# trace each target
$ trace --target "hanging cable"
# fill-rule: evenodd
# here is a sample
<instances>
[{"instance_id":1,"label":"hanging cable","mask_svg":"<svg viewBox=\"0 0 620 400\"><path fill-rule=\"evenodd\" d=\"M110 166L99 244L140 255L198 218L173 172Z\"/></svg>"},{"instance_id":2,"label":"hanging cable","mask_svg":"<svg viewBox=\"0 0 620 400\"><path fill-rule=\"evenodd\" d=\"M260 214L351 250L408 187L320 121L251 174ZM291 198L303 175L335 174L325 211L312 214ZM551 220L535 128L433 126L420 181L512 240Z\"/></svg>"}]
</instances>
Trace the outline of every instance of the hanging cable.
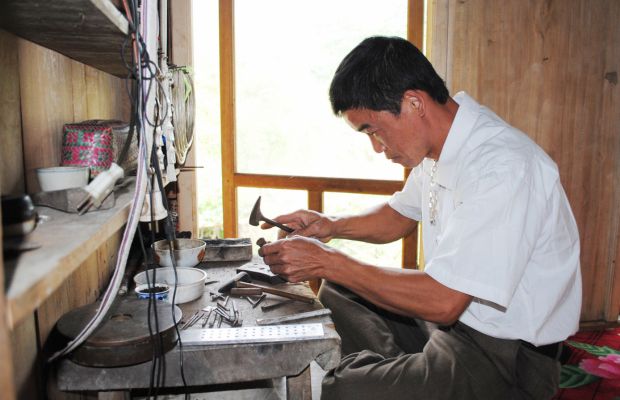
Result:
<instances>
[{"instance_id":1,"label":"hanging cable","mask_svg":"<svg viewBox=\"0 0 620 400\"><path fill-rule=\"evenodd\" d=\"M188 152L192 144L194 137L195 103L195 99L194 86L190 67L185 66L181 67L173 66L170 69L173 81L172 84L171 96L176 154L177 162L182 165L185 161Z\"/></svg>"}]
</instances>

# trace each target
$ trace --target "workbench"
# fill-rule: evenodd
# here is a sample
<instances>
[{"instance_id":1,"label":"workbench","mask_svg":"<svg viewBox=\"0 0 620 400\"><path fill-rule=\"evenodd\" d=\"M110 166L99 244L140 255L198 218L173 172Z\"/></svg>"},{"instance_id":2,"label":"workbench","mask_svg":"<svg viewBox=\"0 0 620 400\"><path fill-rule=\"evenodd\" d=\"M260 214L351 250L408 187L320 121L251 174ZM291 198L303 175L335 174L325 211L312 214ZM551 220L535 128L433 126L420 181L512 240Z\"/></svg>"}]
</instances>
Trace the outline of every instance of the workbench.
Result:
<instances>
[{"instance_id":1,"label":"workbench","mask_svg":"<svg viewBox=\"0 0 620 400\"><path fill-rule=\"evenodd\" d=\"M328 314L306 320L291 322L291 324L303 324L320 323L323 329L322 337L307 338L275 342L183 345L183 371L189 392L206 394L200 398L214 399L241 399L248 398L283 399L311 399L310 364L314 360L324 371L336 367L340 359L340 339ZM151 361L126 367L103 368L83 366L65 358L56 365L56 375L58 388L63 391L81 391L98 392L125 391L150 388ZM256 319L284 316L323 309L318 299L312 304L296 301L285 304L275 309L263 311L260 307L288 300L278 296L268 294L256 308L244 298L230 297L229 302L234 301L242 320L242 327L257 326ZM196 267L207 271L207 280L203 296L195 301L178 305L184 313L179 327L198 311L208 306L216 306L217 299L212 299L211 293L217 292L219 285L234 276L238 267L249 262L219 262L201 263ZM184 387L179 363L181 350L178 345L165 355L166 365L164 387L172 392L183 393ZM294 284L286 283L275 285L254 280L254 283L277 288L307 296L315 296L307 284ZM190 330L205 329L199 323L181 331L181 338L187 336ZM255 258L250 263L263 263L260 258ZM230 328L229 325L222 324L221 328Z\"/></svg>"}]
</instances>

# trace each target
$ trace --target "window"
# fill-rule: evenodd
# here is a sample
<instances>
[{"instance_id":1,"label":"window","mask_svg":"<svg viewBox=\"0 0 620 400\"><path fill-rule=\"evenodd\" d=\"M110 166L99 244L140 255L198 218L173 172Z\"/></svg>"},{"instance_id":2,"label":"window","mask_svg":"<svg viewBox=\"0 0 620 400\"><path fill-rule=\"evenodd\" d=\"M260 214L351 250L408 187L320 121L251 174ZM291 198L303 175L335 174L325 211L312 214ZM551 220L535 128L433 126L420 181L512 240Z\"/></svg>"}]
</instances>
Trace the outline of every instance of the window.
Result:
<instances>
[{"instance_id":1,"label":"window","mask_svg":"<svg viewBox=\"0 0 620 400\"><path fill-rule=\"evenodd\" d=\"M256 198L261 194L264 214L271 217L300 208L310 208L328 213L341 211L343 206L365 208L402 187L403 168L386 161L383 155L374 153L366 136L354 131L332 113L328 97L329 84L337 66L344 56L364 38L373 35L411 36L412 9L419 10L423 0L340 0L335 2L327 0L304 3L281 0L220 0L218 11L216 2L194 1L194 32L194 47L198 110L196 119L198 156L205 168L198 171L199 218L202 233L207 236L248 237L264 234L269 241L271 233L247 226L247 217ZM371 257L380 265L394 265L394 257L400 258L400 243L395 243ZM335 247L343 246L369 261L367 252L355 244L334 242ZM415 256L415 239L405 251ZM222 162L218 161L221 125ZM213 32L219 23L219 43ZM421 33L421 10L416 16ZM219 70L221 86L216 85ZM219 185L220 174L224 183Z\"/></svg>"}]
</instances>

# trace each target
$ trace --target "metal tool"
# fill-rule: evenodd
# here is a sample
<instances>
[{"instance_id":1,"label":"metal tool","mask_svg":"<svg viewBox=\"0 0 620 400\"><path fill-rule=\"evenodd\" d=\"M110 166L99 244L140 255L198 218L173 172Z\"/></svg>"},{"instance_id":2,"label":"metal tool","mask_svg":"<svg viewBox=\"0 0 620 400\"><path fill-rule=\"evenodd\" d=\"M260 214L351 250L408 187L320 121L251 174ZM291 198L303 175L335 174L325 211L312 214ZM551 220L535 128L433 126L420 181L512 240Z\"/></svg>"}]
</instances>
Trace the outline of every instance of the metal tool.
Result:
<instances>
[{"instance_id":1,"label":"metal tool","mask_svg":"<svg viewBox=\"0 0 620 400\"><path fill-rule=\"evenodd\" d=\"M230 291L230 289L236 286L235 284L239 281L241 281L250 282L251 280L250 275L245 272L238 272L233 278L228 281L223 283L218 289L218 292L222 293L226 293Z\"/></svg>"},{"instance_id":2,"label":"metal tool","mask_svg":"<svg viewBox=\"0 0 620 400\"><path fill-rule=\"evenodd\" d=\"M294 341L302 339L321 338L325 336L323 325L319 323L314 323L310 324L297 324L270 326L256 326L236 328L224 328L216 330L212 329L195 329L187 331L183 331L181 335L183 343L189 345L235 344L258 343L270 343L290 341Z\"/></svg>"},{"instance_id":3,"label":"metal tool","mask_svg":"<svg viewBox=\"0 0 620 400\"><path fill-rule=\"evenodd\" d=\"M260 206L261 197L259 196L250 214L249 220L249 224L254 226L258 226L261 221L266 222L283 230L290 233L295 230L283 224L277 222L266 217L261 213Z\"/></svg>"},{"instance_id":4,"label":"metal tool","mask_svg":"<svg viewBox=\"0 0 620 400\"><path fill-rule=\"evenodd\" d=\"M257 280L272 284L276 284L285 283L286 281L284 278L271 272L268 266L261 264L254 263L252 264L247 264L243 266L236 269L237 272L247 272L250 276L253 281Z\"/></svg>"},{"instance_id":5,"label":"metal tool","mask_svg":"<svg viewBox=\"0 0 620 400\"><path fill-rule=\"evenodd\" d=\"M280 301L280 302L272 304L261 306L261 310L264 312L273 310L294 302L294 300L290 299L288 300Z\"/></svg>"},{"instance_id":6,"label":"metal tool","mask_svg":"<svg viewBox=\"0 0 620 400\"><path fill-rule=\"evenodd\" d=\"M263 294L262 289L258 288L238 288L234 287L230 289L230 295L233 296L259 296Z\"/></svg>"},{"instance_id":7,"label":"metal tool","mask_svg":"<svg viewBox=\"0 0 620 400\"><path fill-rule=\"evenodd\" d=\"M278 317L271 318L257 319L256 324L260 326L265 325L274 325L282 323L302 320L317 317L325 316L331 314L331 310L327 309L318 310L296 314Z\"/></svg>"},{"instance_id":8,"label":"metal tool","mask_svg":"<svg viewBox=\"0 0 620 400\"><path fill-rule=\"evenodd\" d=\"M266 297L266 294L261 294L259 298L255 300L248 296L245 297L245 298L252 306L252 308L256 308L256 306L262 302Z\"/></svg>"},{"instance_id":9,"label":"metal tool","mask_svg":"<svg viewBox=\"0 0 620 400\"><path fill-rule=\"evenodd\" d=\"M210 306L203 308L203 312L204 311L208 313L203 322L201 326L202 326L203 329L207 324L210 318L210 317L214 311L214 307Z\"/></svg>"}]
</instances>

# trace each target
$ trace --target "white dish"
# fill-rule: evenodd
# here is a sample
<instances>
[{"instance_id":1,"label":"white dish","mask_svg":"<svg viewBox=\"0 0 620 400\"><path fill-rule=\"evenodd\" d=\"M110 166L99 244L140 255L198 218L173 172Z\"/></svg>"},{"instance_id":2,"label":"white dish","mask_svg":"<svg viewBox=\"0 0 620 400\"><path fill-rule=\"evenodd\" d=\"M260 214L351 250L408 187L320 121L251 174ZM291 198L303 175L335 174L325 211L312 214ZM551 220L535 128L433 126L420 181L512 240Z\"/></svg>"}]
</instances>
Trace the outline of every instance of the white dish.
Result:
<instances>
[{"instance_id":1,"label":"white dish","mask_svg":"<svg viewBox=\"0 0 620 400\"><path fill-rule=\"evenodd\" d=\"M168 296L168 302L172 302L173 296L175 304L180 304L192 301L201 297L204 291L205 283L207 276L206 272L200 269L194 268L189 268L177 267L177 278L176 295L175 292L175 277L173 268L158 268L154 271L149 269L149 279L152 284L166 284L171 288ZM134 280L136 285L147 284L147 279L146 272L141 272L135 275ZM155 282L153 282L153 276L155 276Z\"/></svg>"},{"instance_id":2,"label":"white dish","mask_svg":"<svg viewBox=\"0 0 620 400\"><path fill-rule=\"evenodd\" d=\"M82 187L86 186L88 184L89 174L89 168L86 166L58 166L60 167L37 168L36 171L37 177L42 191L51 191Z\"/></svg>"},{"instance_id":3,"label":"white dish","mask_svg":"<svg viewBox=\"0 0 620 400\"><path fill-rule=\"evenodd\" d=\"M176 239L174 253L177 267L193 267L200 263L204 257L206 244L203 240L195 239ZM170 255L169 244L167 240L159 240L152 245L155 252L155 262L164 267L173 267Z\"/></svg>"}]
</instances>

